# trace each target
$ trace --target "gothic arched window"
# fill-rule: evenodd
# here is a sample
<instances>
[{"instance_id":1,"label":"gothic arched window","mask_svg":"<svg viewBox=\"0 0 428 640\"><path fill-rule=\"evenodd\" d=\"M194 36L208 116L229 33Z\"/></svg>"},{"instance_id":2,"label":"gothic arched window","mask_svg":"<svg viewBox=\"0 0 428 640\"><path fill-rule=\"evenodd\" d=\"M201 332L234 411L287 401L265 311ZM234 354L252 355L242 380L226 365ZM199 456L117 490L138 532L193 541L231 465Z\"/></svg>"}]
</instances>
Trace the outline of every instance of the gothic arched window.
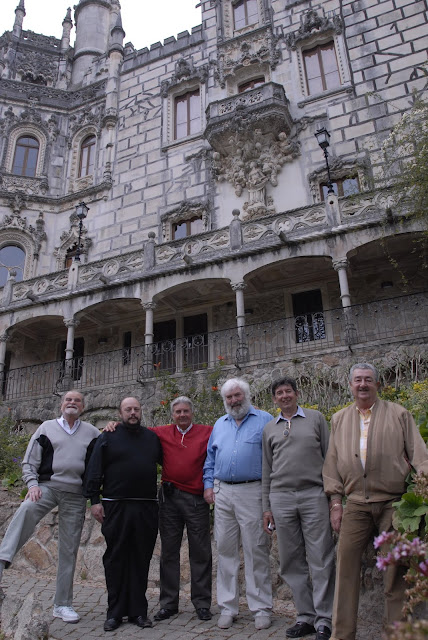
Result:
<instances>
[{"instance_id":1,"label":"gothic arched window","mask_svg":"<svg viewBox=\"0 0 428 640\"><path fill-rule=\"evenodd\" d=\"M9 244L4 246L0 250L0 287L4 286L8 278L9 271L13 268L16 272L16 281L18 282L23 280L23 275L26 255L22 248L16 245Z\"/></svg>"},{"instance_id":2,"label":"gothic arched window","mask_svg":"<svg viewBox=\"0 0 428 640\"><path fill-rule=\"evenodd\" d=\"M37 163L39 152L39 141L35 138L31 136L21 136L16 143L12 169L12 174L27 177L34 177L36 174Z\"/></svg>"},{"instance_id":3,"label":"gothic arched window","mask_svg":"<svg viewBox=\"0 0 428 640\"><path fill-rule=\"evenodd\" d=\"M81 145L80 150L79 166L78 177L84 177L93 174L94 167L95 151L96 138L93 134L84 139Z\"/></svg>"}]
</instances>

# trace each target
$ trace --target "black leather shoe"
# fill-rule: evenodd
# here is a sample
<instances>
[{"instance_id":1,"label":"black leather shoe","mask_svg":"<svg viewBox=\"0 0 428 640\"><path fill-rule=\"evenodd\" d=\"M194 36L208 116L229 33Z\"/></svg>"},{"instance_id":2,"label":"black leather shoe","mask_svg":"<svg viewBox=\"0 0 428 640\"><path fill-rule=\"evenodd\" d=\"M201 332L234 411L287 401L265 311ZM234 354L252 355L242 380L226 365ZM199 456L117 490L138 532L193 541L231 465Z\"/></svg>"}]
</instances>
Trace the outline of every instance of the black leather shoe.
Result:
<instances>
[{"instance_id":1,"label":"black leather shoe","mask_svg":"<svg viewBox=\"0 0 428 640\"><path fill-rule=\"evenodd\" d=\"M315 633L315 628L311 625L305 622L296 622L296 624L286 630L286 637L291 638L298 638L303 637L307 635Z\"/></svg>"},{"instance_id":2,"label":"black leather shoe","mask_svg":"<svg viewBox=\"0 0 428 640\"><path fill-rule=\"evenodd\" d=\"M212 619L212 614L209 608L196 608L196 613L199 619L203 621L207 621Z\"/></svg>"},{"instance_id":3,"label":"black leather shoe","mask_svg":"<svg viewBox=\"0 0 428 640\"><path fill-rule=\"evenodd\" d=\"M104 631L113 631L117 629L122 623L122 619L112 618L105 620L104 627Z\"/></svg>"},{"instance_id":4,"label":"black leather shoe","mask_svg":"<svg viewBox=\"0 0 428 640\"><path fill-rule=\"evenodd\" d=\"M155 614L154 619L156 621L161 621L169 619L172 616L178 614L178 609L170 609L162 608L157 612L159 613Z\"/></svg>"},{"instance_id":5,"label":"black leather shoe","mask_svg":"<svg viewBox=\"0 0 428 640\"><path fill-rule=\"evenodd\" d=\"M331 632L330 628L325 625L320 625L317 630L316 635L316 639L314 640L329 640L331 636Z\"/></svg>"},{"instance_id":6,"label":"black leather shoe","mask_svg":"<svg viewBox=\"0 0 428 640\"><path fill-rule=\"evenodd\" d=\"M151 621L148 617L140 615L141 616L138 616L128 617L128 621L133 624L136 624L138 627L143 628L150 628L153 626Z\"/></svg>"}]
</instances>

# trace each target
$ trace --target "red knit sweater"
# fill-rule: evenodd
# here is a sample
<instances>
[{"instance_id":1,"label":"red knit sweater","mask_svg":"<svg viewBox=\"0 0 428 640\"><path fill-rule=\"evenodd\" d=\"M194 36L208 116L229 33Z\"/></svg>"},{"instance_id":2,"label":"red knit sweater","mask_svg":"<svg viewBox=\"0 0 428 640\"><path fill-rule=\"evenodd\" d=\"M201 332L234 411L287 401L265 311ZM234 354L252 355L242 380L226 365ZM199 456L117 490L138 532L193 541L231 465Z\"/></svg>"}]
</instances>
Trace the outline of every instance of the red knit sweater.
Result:
<instances>
[{"instance_id":1,"label":"red knit sweater","mask_svg":"<svg viewBox=\"0 0 428 640\"><path fill-rule=\"evenodd\" d=\"M203 486L202 475L207 449L207 445L213 426L194 424L188 433L182 437L175 424L153 427L153 430L160 439L163 453L162 482L172 482L178 489L197 495L203 495Z\"/></svg>"}]
</instances>

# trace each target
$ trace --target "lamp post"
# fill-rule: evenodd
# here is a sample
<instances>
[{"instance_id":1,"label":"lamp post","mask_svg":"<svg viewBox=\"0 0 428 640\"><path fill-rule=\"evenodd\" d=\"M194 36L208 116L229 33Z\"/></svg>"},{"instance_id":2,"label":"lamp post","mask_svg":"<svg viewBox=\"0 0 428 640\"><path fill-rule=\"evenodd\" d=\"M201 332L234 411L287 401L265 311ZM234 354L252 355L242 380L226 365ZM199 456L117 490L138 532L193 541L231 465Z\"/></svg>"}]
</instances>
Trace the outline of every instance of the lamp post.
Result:
<instances>
[{"instance_id":1,"label":"lamp post","mask_svg":"<svg viewBox=\"0 0 428 640\"><path fill-rule=\"evenodd\" d=\"M83 225L83 221L87 216L89 209L86 204L82 200L76 207L76 214L79 219L79 230L78 243L75 257L75 261L80 262L81 244L81 238Z\"/></svg>"},{"instance_id":2,"label":"lamp post","mask_svg":"<svg viewBox=\"0 0 428 640\"><path fill-rule=\"evenodd\" d=\"M325 159L328 177L327 188L328 186L328 194L334 193L334 190L331 178L329 165L328 160L328 153L327 149L330 145L329 141L330 139L330 135L326 128L322 126L322 128L315 132L315 136L320 147L323 150Z\"/></svg>"}]
</instances>

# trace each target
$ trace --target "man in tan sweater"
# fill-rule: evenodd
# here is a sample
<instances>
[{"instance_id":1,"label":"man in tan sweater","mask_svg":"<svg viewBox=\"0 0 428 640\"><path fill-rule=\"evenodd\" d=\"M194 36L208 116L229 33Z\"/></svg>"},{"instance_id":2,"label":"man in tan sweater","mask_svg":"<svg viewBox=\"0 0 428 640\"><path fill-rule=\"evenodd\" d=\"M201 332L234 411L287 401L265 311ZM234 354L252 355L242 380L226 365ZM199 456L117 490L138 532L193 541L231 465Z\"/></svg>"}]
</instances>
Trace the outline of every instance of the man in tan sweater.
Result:
<instances>
[{"instance_id":1,"label":"man in tan sweater","mask_svg":"<svg viewBox=\"0 0 428 640\"><path fill-rule=\"evenodd\" d=\"M332 418L330 440L323 470L324 488L330 499L330 518L333 529L340 534L337 555L336 589L333 610L333 627L331 640L355 640L360 582L361 557L374 532L388 531L392 528L393 502L397 501L405 490L405 480L412 466L418 471L428 472L428 455L427 448L410 413L400 405L378 399L379 377L376 368L372 364L360 363L351 368L349 382L355 401L352 405L334 414ZM404 569L391 566L385 572L385 623L389 624L403 616L401 612L406 585L403 578ZM342 505L342 499L345 495L347 499L345 510Z\"/></svg>"}]
</instances>

